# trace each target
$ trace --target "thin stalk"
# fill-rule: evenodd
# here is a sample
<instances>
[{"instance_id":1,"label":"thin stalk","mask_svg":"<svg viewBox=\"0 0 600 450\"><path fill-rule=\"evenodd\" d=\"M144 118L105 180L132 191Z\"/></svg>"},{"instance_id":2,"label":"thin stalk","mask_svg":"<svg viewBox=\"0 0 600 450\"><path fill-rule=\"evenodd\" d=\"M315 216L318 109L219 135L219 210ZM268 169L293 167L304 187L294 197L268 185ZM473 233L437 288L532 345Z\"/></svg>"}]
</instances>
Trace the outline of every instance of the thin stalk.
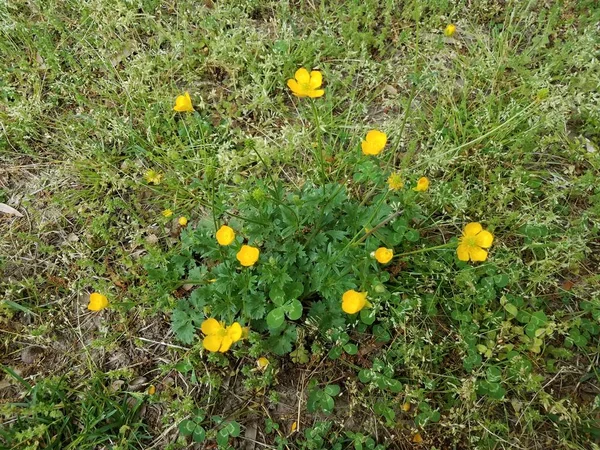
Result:
<instances>
[{"instance_id":1,"label":"thin stalk","mask_svg":"<svg viewBox=\"0 0 600 450\"><path fill-rule=\"evenodd\" d=\"M326 177L324 167L324 158L322 144L322 135L321 131L318 111L316 107L315 101L311 98L311 106L313 114L313 119L316 127L317 137L317 151L318 153L317 158L319 165L321 177L321 183L326 183Z\"/></svg>"}]
</instances>

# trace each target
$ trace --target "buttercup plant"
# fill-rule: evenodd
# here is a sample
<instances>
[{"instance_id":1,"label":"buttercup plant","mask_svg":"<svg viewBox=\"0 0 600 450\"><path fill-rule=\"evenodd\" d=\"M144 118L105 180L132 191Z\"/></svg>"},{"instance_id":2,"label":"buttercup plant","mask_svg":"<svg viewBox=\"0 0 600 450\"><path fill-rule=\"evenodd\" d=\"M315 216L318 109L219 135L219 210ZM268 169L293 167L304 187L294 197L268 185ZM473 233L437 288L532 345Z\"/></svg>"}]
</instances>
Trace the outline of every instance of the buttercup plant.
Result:
<instances>
[{"instance_id":1,"label":"buttercup plant","mask_svg":"<svg viewBox=\"0 0 600 450\"><path fill-rule=\"evenodd\" d=\"M225 352L241 338L242 327L263 334L268 333L267 344L276 354L289 353L297 337L298 322L305 317L317 324L321 333L343 329L355 322L357 314L372 325L375 315L360 313L388 295L385 285L391 277L386 267L393 265L394 258L402 260L413 254L446 249L455 242L412 250L412 243L419 240L419 231L413 228L411 220L419 216L419 196L406 193L401 173L394 171L384 180L389 166L378 157L387 144L387 134L372 128L361 142L361 151L375 163L381 183L370 188L375 197L354 198L345 183L327 183L317 186L308 182L296 190L288 191L270 175L268 183L258 182L249 189L250 194L236 206L239 213L230 216L227 187L220 186L213 192L213 221L200 221L196 229L184 228L181 234L182 248L166 271L162 271L161 279L172 279L176 286L184 283L196 286L189 297L180 300L173 314L173 327L181 341L193 342L199 327L205 336L202 346L209 351ZM490 234L470 223L457 251L460 260L483 261L488 254L482 248L491 246ZM317 98L323 95L321 72L299 69L288 85L297 97ZM421 176L413 190L422 193L429 188L429 179ZM316 127L319 116L312 102Z\"/></svg>"}]
</instances>

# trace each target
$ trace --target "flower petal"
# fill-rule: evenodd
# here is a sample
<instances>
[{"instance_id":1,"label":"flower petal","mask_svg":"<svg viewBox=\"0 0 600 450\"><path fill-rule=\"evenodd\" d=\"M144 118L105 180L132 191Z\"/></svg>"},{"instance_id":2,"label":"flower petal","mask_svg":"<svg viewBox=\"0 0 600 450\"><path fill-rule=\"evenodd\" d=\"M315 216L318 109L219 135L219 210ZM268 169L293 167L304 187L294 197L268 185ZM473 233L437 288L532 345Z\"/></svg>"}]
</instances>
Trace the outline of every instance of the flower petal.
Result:
<instances>
[{"instance_id":1,"label":"flower petal","mask_svg":"<svg viewBox=\"0 0 600 450\"><path fill-rule=\"evenodd\" d=\"M463 234L465 236L474 236L478 234L482 229L481 223L471 222L464 227Z\"/></svg>"},{"instance_id":2,"label":"flower petal","mask_svg":"<svg viewBox=\"0 0 600 450\"><path fill-rule=\"evenodd\" d=\"M476 235L476 239L475 241L477 245L484 248L488 248L492 245L494 237L493 236L490 232L486 230L482 230L481 232Z\"/></svg>"},{"instance_id":3,"label":"flower petal","mask_svg":"<svg viewBox=\"0 0 600 450\"><path fill-rule=\"evenodd\" d=\"M348 314L354 314L360 311L366 306L367 302L366 298L367 294L366 292L358 292L354 290L348 290L343 294L342 301L342 310Z\"/></svg>"},{"instance_id":4,"label":"flower petal","mask_svg":"<svg viewBox=\"0 0 600 450\"><path fill-rule=\"evenodd\" d=\"M204 321L203 322L201 326L201 331L206 335L210 335L215 334L222 330L222 326L217 320L213 318L209 318Z\"/></svg>"},{"instance_id":5,"label":"flower petal","mask_svg":"<svg viewBox=\"0 0 600 450\"><path fill-rule=\"evenodd\" d=\"M107 297L99 293L95 292L90 295L88 309L92 311L100 311L108 306L109 303Z\"/></svg>"},{"instance_id":6,"label":"flower petal","mask_svg":"<svg viewBox=\"0 0 600 450\"><path fill-rule=\"evenodd\" d=\"M310 75L306 68L301 68L296 71L294 76L298 83L305 84L309 84L310 80Z\"/></svg>"},{"instance_id":7,"label":"flower petal","mask_svg":"<svg viewBox=\"0 0 600 450\"><path fill-rule=\"evenodd\" d=\"M469 261L469 248L467 245L461 244L457 247L457 255L459 260L462 261Z\"/></svg>"},{"instance_id":8,"label":"flower petal","mask_svg":"<svg viewBox=\"0 0 600 450\"><path fill-rule=\"evenodd\" d=\"M363 154L368 155L377 155L380 153L373 144L374 143L365 140L361 142L361 147Z\"/></svg>"},{"instance_id":9,"label":"flower petal","mask_svg":"<svg viewBox=\"0 0 600 450\"><path fill-rule=\"evenodd\" d=\"M206 336L203 341L203 348L209 351L213 352L217 352L221 348L223 340L223 336L214 334L212 335Z\"/></svg>"},{"instance_id":10,"label":"flower petal","mask_svg":"<svg viewBox=\"0 0 600 450\"><path fill-rule=\"evenodd\" d=\"M307 92L307 95L311 98L318 98L323 96L325 92L323 89L318 89L316 90L311 90Z\"/></svg>"},{"instance_id":11,"label":"flower petal","mask_svg":"<svg viewBox=\"0 0 600 450\"><path fill-rule=\"evenodd\" d=\"M301 97L305 96L306 95L302 93L302 90L299 85L297 81L293 79L288 79L287 84L287 85L290 89L294 95Z\"/></svg>"},{"instance_id":12,"label":"flower petal","mask_svg":"<svg viewBox=\"0 0 600 450\"><path fill-rule=\"evenodd\" d=\"M320 71L311 71L310 74L310 80L309 84L311 88L316 89L322 86L322 75Z\"/></svg>"},{"instance_id":13,"label":"flower petal","mask_svg":"<svg viewBox=\"0 0 600 450\"><path fill-rule=\"evenodd\" d=\"M241 339L242 335L242 329L241 325L237 322L234 322L232 325L227 328L227 335L230 339L231 337L232 342L236 342Z\"/></svg>"},{"instance_id":14,"label":"flower petal","mask_svg":"<svg viewBox=\"0 0 600 450\"><path fill-rule=\"evenodd\" d=\"M469 255L471 260L475 262L481 262L486 260L488 255L488 252L480 247L476 246L472 246L474 247L469 248Z\"/></svg>"},{"instance_id":15,"label":"flower petal","mask_svg":"<svg viewBox=\"0 0 600 450\"><path fill-rule=\"evenodd\" d=\"M224 336L222 339L221 348L220 346L219 352L223 353L229 350L232 344L233 344L233 340L228 336Z\"/></svg>"},{"instance_id":16,"label":"flower petal","mask_svg":"<svg viewBox=\"0 0 600 450\"><path fill-rule=\"evenodd\" d=\"M376 146L381 148L385 147L387 140L387 135L384 133L378 130L371 130L367 133L366 138L366 140L373 143Z\"/></svg>"}]
</instances>

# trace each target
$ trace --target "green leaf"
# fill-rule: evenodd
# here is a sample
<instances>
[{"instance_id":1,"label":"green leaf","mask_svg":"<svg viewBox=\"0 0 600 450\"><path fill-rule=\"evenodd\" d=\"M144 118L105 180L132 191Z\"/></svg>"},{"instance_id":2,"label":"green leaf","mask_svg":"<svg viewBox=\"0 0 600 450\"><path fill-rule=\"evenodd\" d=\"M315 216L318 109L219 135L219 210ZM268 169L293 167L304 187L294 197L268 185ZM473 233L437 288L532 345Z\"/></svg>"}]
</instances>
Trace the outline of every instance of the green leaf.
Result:
<instances>
[{"instance_id":1,"label":"green leaf","mask_svg":"<svg viewBox=\"0 0 600 450\"><path fill-rule=\"evenodd\" d=\"M239 423L235 421L230 421L232 422L228 422L223 428L222 431L227 432L227 434L233 437L238 437L240 433L240 427Z\"/></svg>"},{"instance_id":2,"label":"green leaf","mask_svg":"<svg viewBox=\"0 0 600 450\"><path fill-rule=\"evenodd\" d=\"M199 443L204 441L205 440L205 436L206 434L204 428L200 426L197 426L192 435L193 441Z\"/></svg>"},{"instance_id":3,"label":"green leaf","mask_svg":"<svg viewBox=\"0 0 600 450\"><path fill-rule=\"evenodd\" d=\"M267 324L270 329L276 329L280 328L283 324L285 320L284 311L284 307L279 307L274 309L268 314L266 318Z\"/></svg>"},{"instance_id":4,"label":"green leaf","mask_svg":"<svg viewBox=\"0 0 600 450\"><path fill-rule=\"evenodd\" d=\"M328 355L330 359L334 360L339 358L341 356L342 352L342 348L339 346L335 346L330 350Z\"/></svg>"},{"instance_id":5,"label":"green leaf","mask_svg":"<svg viewBox=\"0 0 600 450\"><path fill-rule=\"evenodd\" d=\"M322 409L325 414L331 414L333 411L335 405L334 400L331 396L325 396L323 400L322 401L322 406L321 404Z\"/></svg>"},{"instance_id":6,"label":"green leaf","mask_svg":"<svg viewBox=\"0 0 600 450\"><path fill-rule=\"evenodd\" d=\"M371 371L367 369L363 369L359 371L358 376L359 380L363 383L367 383L371 381L373 379L373 375Z\"/></svg>"},{"instance_id":7,"label":"green leaf","mask_svg":"<svg viewBox=\"0 0 600 450\"><path fill-rule=\"evenodd\" d=\"M302 303L298 300L294 300L286 306L287 311L287 315L290 320L297 320L301 318L302 317L303 309Z\"/></svg>"},{"instance_id":8,"label":"green leaf","mask_svg":"<svg viewBox=\"0 0 600 450\"><path fill-rule=\"evenodd\" d=\"M369 325L373 324L375 321L376 317L375 312L373 309L369 308L365 308L360 311L360 319L364 324Z\"/></svg>"},{"instance_id":9,"label":"green leaf","mask_svg":"<svg viewBox=\"0 0 600 450\"><path fill-rule=\"evenodd\" d=\"M343 346L344 350L344 351L350 355L354 355L358 353L358 348L355 344L349 343Z\"/></svg>"},{"instance_id":10,"label":"green leaf","mask_svg":"<svg viewBox=\"0 0 600 450\"><path fill-rule=\"evenodd\" d=\"M516 317L518 314L518 308L514 305L510 303L506 303L504 306L504 308L508 313L514 317Z\"/></svg>"},{"instance_id":11,"label":"green leaf","mask_svg":"<svg viewBox=\"0 0 600 450\"><path fill-rule=\"evenodd\" d=\"M494 275L493 279L497 287L502 288L506 287L509 283L509 279L508 275L504 274Z\"/></svg>"},{"instance_id":12,"label":"green leaf","mask_svg":"<svg viewBox=\"0 0 600 450\"><path fill-rule=\"evenodd\" d=\"M176 334L178 339L183 342L187 344L191 344L194 340L195 336L195 328L192 322L192 318L187 312L180 310L175 309L172 314L172 326L173 330Z\"/></svg>"},{"instance_id":13,"label":"green leaf","mask_svg":"<svg viewBox=\"0 0 600 450\"><path fill-rule=\"evenodd\" d=\"M333 385L328 385L324 388L324 392L329 395L332 396L336 396L340 393L341 389L338 384L331 384Z\"/></svg>"},{"instance_id":14,"label":"green leaf","mask_svg":"<svg viewBox=\"0 0 600 450\"><path fill-rule=\"evenodd\" d=\"M228 445L229 441L229 434L225 429L221 429L217 434L217 442L220 447L224 447Z\"/></svg>"},{"instance_id":15,"label":"green leaf","mask_svg":"<svg viewBox=\"0 0 600 450\"><path fill-rule=\"evenodd\" d=\"M194 421L187 419L186 419L179 424L178 428L180 433L184 436L191 436L197 427L197 425Z\"/></svg>"}]
</instances>

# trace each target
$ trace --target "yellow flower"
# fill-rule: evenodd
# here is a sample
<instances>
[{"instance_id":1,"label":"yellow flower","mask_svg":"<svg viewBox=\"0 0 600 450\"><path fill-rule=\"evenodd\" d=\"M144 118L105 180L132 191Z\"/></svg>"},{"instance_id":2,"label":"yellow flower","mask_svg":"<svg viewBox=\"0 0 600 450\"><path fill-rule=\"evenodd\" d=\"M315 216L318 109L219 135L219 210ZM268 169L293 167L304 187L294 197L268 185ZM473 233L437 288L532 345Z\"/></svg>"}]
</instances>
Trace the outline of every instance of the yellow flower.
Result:
<instances>
[{"instance_id":1,"label":"yellow flower","mask_svg":"<svg viewBox=\"0 0 600 450\"><path fill-rule=\"evenodd\" d=\"M265 357L261 357L257 359L257 365L260 370L264 370L270 364L269 360Z\"/></svg>"},{"instance_id":2,"label":"yellow flower","mask_svg":"<svg viewBox=\"0 0 600 450\"><path fill-rule=\"evenodd\" d=\"M456 30L456 26L453 24L449 24L445 27L444 31L444 35L447 37L451 37L455 34Z\"/></svg>"},{"instance_id":3,"label":"yellow flower","mask_svg":"<svg viewBox=\"0 0 600 450\"><path fill-rule=\"evenodd\" d=\"M201 326L201 331L204 333L205 337L203 341L203 348L211 352L221 352L223 353L229 350L232 344L240 340L242 336L242 327L238 322L234 322L231 326L227 327L222 323L213 318L209 318L204 321Z\"/></svg>"},{"instance_id":4,"label":"yellow flower","mask_svg":"<svg viewBox=\"0 0 600 450\"><path fill-rule=\"evenodd\" d=\"M147 390L148 395L154 395L156 392L156 387L154 385L150 385Z\"/></svg>"},{"instance_id":5,"label":"yellow flower","mask_svg":"<svg viewBox=\"0 0 600 450\"><path fill-rule=\"evenodd\" d=\"M370 130L366 135L365 140L362 141L361 146L363 154L368 155L378 155L384 148L387 142L387 135L379 130Z\"/></svg>"},{"instance_id":6,"label":"yellow flower","mask_svg":"<svg viewBox=\"0 0 600 450\"><path fill-rule=\"evenodd\" d=\"M366 300L367 294L366 292L358 292L354 290L348 290L343 294L342 301L342 307L343 311L349 314L354 314L360 311L370 303Z\"/></svg>"},{"instance_id":7,"label":"yellow flower","mask_svg":"<svg viewBox=\"0 0 600 450\"><path fill-rule=\"evenodd\" d=\"M157 185L162 181L163 175L162 173L157 171L153 169L148 169L144 175L144 178L148 183L152 184Z\"/></svg>"},{"instance_id":8,"label":"yellow flower","mask_svg":"<svg viewBox=\"0 0 600 450\"><path fill-rule=\"evenodd\" d=\"M428 178L426 177L421 177L417 182L417 184L415 188L413 188L414 191L421 192L428 190L430 182Z\"/></svg>"},{"instance_id":9,"label":"yellow flower","mask_svg":"<svg viewBox=\"0 0 600 450\"><path fill-rule=\"evenodd\" d=\"M388 184L390 190L399 190L403 188L404 184L404 183L400 174L401 173L392 173L387 180Z\"/></svg>"},{"instance_id":10,"label":"yellow flower","mask_svg":"<svg viewBox=\"0 0 600 450\"><path fill-rule=\"evenodd\" d=\"M392 260L393 256L393 250L388 248L380 247L375 251L374 256L377 261L382 264L386 264Z\"/></svg>"},{"instance_id":11,"label":"yellow flower","mask_svg":"<svg viewBox=\"0 0 600 450\"><path fill-rule=\"evenodd\" d=\"M222 225L216 233L216 238L219 245L226 246L230 245L234 241L235 237L235 233L233 229L226 225Z\"/></svg>"},{"instance_id":12,"label":"yellow flower","mask_svg":"<svg viewBox=\"0 0 600 450\"><path fill-rule=\"evenodd\" d=\"M239 251L236 256L239 262L244 266L248 267L254 265L257 261L259 257L260 252L258 248L247 245L243 245Z\"/></svg>"},{"instance_id":13,"label":"yellow flower","mask_svg":"<svg viewBox=\"0 0 600 450\"><path fill-rule=\"evenodd\" d=\"M311 71L309 75L308 69L300 68L295 72L294 79L288 79L287 85L295 96L302 98L303 97L317 98L323 96L325 92L323 89L319 89L322 84L322 74L318 71Z\"/></svg>"},{"instance_id":14,"label":"yellow flower","mask_svg":"<svg viewBox=\"0 0 600 450\"><path fill-rule=\"evenodd\" d=\"M178 219L178 224L183 227L187 225L188 221L189 220L185 217L183 216Z\"/></svg>"},{"instance_id":15,"label":"yellow flower","mask_svg":"<svg viewBox=\"0 0 600 450\"><path fill-rule=\"evenodd\" d=\"M183 95L179 95L176 99L176 103L173 109L178 112L190 112L194 111L192 104L191 98L187 90Z\"/></svg>"},{"instance_id":16,"label":"yellow flower","mask_svg":"<svg viewBox=\"0 0 600 450\"><path fill-rule=\"evenodd\" d=\"M99 293L95 292L90 295L89 302L87 308L92 311L100 311L108 306L109 303L107 297Z\"/></svg>"},{"instance_id":17,"label":"yellow flower","mask_svg":"<svg viewBox=\"0 0 600 450\"><path fill-rule=\"evenodd\" d=\"M457 249L457 255L460 261L470 261L479 262L487 260L488 253L485 249L491 247L494 237L489 231L483 230L480 223L468 223L463 230L463 235L460 239Z\"/></svg>"},{"instance_id":18,"label":"yellow flower","mask_svg":"<svg viewBox=\"0 0 600 450\"><path fill-rule=\"evenodd\" d=\"M405 402L402 406L402 410L405 412L409 412L411 408L411 404L409 402Z\"/></svg>"},{"instance_id":19,"label":"yellow flower","mask_svg":"<svg viewBox=\"0 0 600 450\"><path fill-rule=\"evenodd\" d=\"M173 211L171 209L167 209L163 211L162 210L162 215L166 218L168 218L172 216L173 215Z\"/></svg>"}]
</instances>

